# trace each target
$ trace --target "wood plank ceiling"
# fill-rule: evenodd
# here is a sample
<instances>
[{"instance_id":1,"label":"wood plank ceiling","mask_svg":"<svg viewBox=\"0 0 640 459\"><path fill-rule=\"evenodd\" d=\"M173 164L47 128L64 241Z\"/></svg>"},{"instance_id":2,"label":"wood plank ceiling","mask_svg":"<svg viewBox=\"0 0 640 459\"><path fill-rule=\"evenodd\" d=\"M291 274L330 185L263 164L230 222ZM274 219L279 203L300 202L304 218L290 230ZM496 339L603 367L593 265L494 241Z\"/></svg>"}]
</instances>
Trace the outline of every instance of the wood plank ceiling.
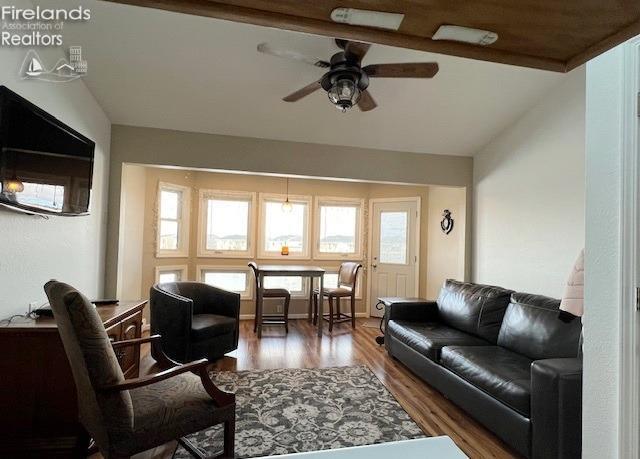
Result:
<instances>
[{"instance_id":1,"label":"wood plank ceiling","mask_svg":"<svg viewBox=\"0 0 640 459\"><path fill-rule=\"evenodd\" d=\"M373 0L312 0L237 0L223 1L201 0L106 0L115 2L297 31L489 61L561 72L569 71L610 48L640 33L640 0ZM330 20L330 12L336 7L344 7L406 14L398 32L336 23ZM499 37L498 41L486 47L448 41L435 41L430 38L440 26L445 24L470 27L497 32Z\"/></svg>"}]
</instances>

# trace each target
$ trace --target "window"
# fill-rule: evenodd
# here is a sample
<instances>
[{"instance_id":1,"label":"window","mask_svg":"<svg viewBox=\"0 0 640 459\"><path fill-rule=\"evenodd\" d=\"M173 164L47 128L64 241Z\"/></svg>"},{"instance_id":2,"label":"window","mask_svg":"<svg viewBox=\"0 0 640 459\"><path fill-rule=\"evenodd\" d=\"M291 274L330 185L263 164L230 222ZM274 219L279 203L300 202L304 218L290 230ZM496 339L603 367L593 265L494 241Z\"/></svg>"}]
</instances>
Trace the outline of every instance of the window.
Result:
<instances>
[{"instance_id":1,"label":"window","mask_svg":"<svg viewBox=\"0 0 640 459\"><path fill-rule=\"evenodd\" d=\"M266 289L273 288L283 288L289 291L292 296L306 296L306 282L302 277L288 276L264 276L264 286Z\"/></svg>"},{"instance_id":2,"label":"window","mask_svg":"<svg viewBox=\"0 0 640 459\"><path fill-rule=\"evenodd\" d=\"M408 216L407 212L397 211L382 211L380 214L380 251L379 262L390 264L407 264L408 234Z\"/></svg>"},{"instance_id":3,"label":"window","mask_svg":"<svg viewBox=\"0 0 640 459\"><path fill-rule=\"evenodd\" d=\"M253 279L249 272L249 268L242 266L198 266L199 280L204 283L229 291L241 294L241 299L252 299L252 291Z\"/></svg>"},{"instance_id":4,"label":"window","mask_svg":"<svg viewBox=\"0 0 640 459\"><path fill-rule=\"evenodd\" d=\"M184 281L188 280L187 275L187 265L178 265L176 266L156 266L156 282L159 283L177 282Z\"/></svg>"},{"instance_id":5,"label":"window","mask_svg":"<svg viewBox=\"0 0 640 459\"><path fill-rule=\"evenodd\" d=\"M338 267L334 270L327 270L323 277L323 287L328 288L333 288L338 287ZM362 299L363 275L363 268L358 271L356 286L356 299Z\"/></svg>"},{"instance_id":6,"label":"window","mask_svg":"<svg viewBox=\"0 0 640 459\"><path fill-rule=\"evenodd\" d=\"M190 189L182 186L164 183L160 183L158 195L158 220L156 257L184 257L188 256L189 244L189 223Z\"/></svg>"},{"instance_id":7,"label":"window","mask_svg":"<svg viewBox=\"0 0 640 459\"><path fill-rule=\"evenodd\" d=\"M254 232L254 210L255 194L246 192L200 190L199 235L198 256L205 257L246 258L252 258L254 254L252 239Z\"/></svg>"},{"instance_id":8,"label":"window","mask_svg":"<svg viewBox=\"0 0 640 459\"><path fill-rule=\"evenodd\" d=\"M310 259L309 237L309 211L311 198L304 196L288 196L293 208L288 212L282 209L282 204L286 201L286 196L280 195L260 195L261 206L260 243L259 258L283 258ZM281 255L283 246L288 247L289 255Z\"/></svg>"},{"instance_id":9,"label":"window","mask_svg":"<svg viewBox=\"0 0 640 459\"><path fill-rule=\"evenodd\" d=\"M326 198L320 198L316 199L316 235L315 258L322 259L362 259L362 224L364 200L360 199Z\"/></svg>"}]
</instances>

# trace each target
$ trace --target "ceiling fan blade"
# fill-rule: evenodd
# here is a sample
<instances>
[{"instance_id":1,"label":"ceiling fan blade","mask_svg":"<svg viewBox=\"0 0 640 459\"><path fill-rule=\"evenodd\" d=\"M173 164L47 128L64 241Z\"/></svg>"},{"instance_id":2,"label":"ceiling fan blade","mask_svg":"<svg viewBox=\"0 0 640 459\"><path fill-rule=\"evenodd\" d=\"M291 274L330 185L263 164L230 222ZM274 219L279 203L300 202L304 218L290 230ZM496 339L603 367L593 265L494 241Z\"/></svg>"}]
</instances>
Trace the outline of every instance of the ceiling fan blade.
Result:
<instances>
[{"instance_id":1,"label":"ceiling fan blade","mask_svg":"<svg viewBox=\"0 0 640 459\"><path fill-rule=\"evenodd\" d=\"M319 81L310 84L294 92L283 98L284 101L289 102L295 102L319 89L321 85Z\"/></svg>"},{"instance_id":2,"label":"ceiling fan blade","mask_svg":"<svg viewBox=\"0 0 640 459\"><path fill-rule=\"evenodd\" d=\"M360 109L360 110L364 112L372 110L377 107L377 104L368 91L366 90L361 92L361 95L357 105Z\"/></svg>"},{"instance_id":3,"label":"ceiling fan blade","mask_svg":"<svg viewBox=\"0 0 640 459\"><path fill-rule=\"evenodd\" d=\"M257 45L257 51L266 54L289 59L298 61L306 63L322 68L326 68L330 67L330 63L326 61L304 55L295 51L274 48L267 43L261 43Z\"/></svg>"},{"instance_id":4,"label":"ceiling fan blade","mask_svg":"<svg viewBox=\"0 0 640 459\"><path fill-rule=\"evenodd\" d=\"M439 67L437 63L433 62L434 63L406 63L384 64L376 64L364 66L362 70L370 77L397 78L431 78L437 74Z\"/></svg>"},{"instance_id":5,"label":"ceiling fan blade","mask_svg":"<svg viewBox=\"0 0 640 459\"><path fill-rule=\"evenodd\" d=\"M344 48L344 52L348 59L354 60L360 63L368 51L371 45L368 43L349 41L347 41Z\"/></svg>"}]
</instances>

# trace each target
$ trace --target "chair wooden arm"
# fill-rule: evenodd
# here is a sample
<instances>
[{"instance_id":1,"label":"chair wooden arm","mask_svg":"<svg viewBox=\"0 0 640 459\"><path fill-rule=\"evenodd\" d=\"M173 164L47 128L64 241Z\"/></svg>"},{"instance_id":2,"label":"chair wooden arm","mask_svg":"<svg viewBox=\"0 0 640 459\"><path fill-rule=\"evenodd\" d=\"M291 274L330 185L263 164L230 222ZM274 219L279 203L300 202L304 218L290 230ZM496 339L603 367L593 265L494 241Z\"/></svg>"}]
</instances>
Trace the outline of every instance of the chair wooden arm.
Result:
<instances>
[{"instance_id":1,"label":"chair wooden arm","mask_svg":"<svg viewBox=\"0 0 640 459\"><path fill-rule=\"evenodd\" d=\"M115 392L133 389L153 384L186 372L192 372L198 374L201 380L204 389L213 400L216 407L224 407L229 406L235 403L235 394L222 391L213 383L208 372L209 361L206 359L202 359L184 364L179 364L169 359L169 361L177 365L168 369L152 375L126 380L122 382L102 387L98 389L103 392Z\"/></svg>"},{"instance_id":2,"label":"chair wooden arm","mask_svg":"<svg viewBox=\"0 0 640 459\"><path fill-rule=\"evenodd\" d=\"M156 342L161 339L161 335L157 334L156 335L152 335L148 337L144 337L126 340L118 341L114 341L111 343L113 348L116 349L122 347L131 346L151 342Z\"/></svg>"},{"instance_id":3,"label":"chair wooden arm","mask_svg":"<svg viewBox=\"0 0 640 459\"><path fill-rule=\"evenodd\" d=\"M100 391L107 392L128 390L156 383L183 373L192 371L196 371L203 367L205 368L209 363L207 359L202 359L195 361L173 367L155 374L126 380L121 382L99 388Z\"/></svg>"}]
</instances>

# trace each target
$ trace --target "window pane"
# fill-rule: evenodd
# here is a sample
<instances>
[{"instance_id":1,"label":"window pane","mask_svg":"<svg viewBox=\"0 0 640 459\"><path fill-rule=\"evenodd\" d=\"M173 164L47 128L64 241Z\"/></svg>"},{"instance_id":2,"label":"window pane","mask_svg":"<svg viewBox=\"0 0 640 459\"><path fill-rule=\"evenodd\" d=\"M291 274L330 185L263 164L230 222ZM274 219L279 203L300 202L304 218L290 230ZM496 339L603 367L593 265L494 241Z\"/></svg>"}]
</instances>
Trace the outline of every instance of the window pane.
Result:
<instances>
[{"instance_id":1,"label":"window pane","mask_svg":"<svg viewBox=\"0 0 640 459\"><path fill-rule=\"evenodd\" d=\"M249 202L245 201L209 199L207 209L207 230L206 249L211 250L244 251L248 250Z\"/></svg>"},{"instance_id":2,"label":"window pane","mask_svg":"<svg viewBox=\"0 0 640 459\"><path fill-rule=\"evenodd\" d=\"M380 262L391 264L406 264L407 254L407 230L408 214L405 212L380 212Z\"/></svg>"},{"instance_id":3,"label":"window pane","mask_svg":"<svg viewBox=\"0 0 640 459\"><path fill-rule=\"evenodd\" d=\"M291 293L298 293L303 292L303 279L300 277L291 277L269 276L264 277L264 287L268 289L271 288L282 288L286 289Z\"/></svg>"},{"instance_id":4,"label":"window pane","mask_svg":"<svg viewBox=\"0 0 640 459\"><path fill-rule=\"evenodd\" d=\"M170 219L178 219L179 196L180 192L161 190L160 215L161 218Z\"/></svg>"},{"instance_id":5,"label":"window pane","mask_svg":"<svg viewBox=\"0 0 640 459\"><path fill-rule=\"evenodd\" d=\"M161 283L176 282L181 280L180 272L178 271L167 271L163 272L160 272L158 282Z\"/></svg>"},{"instance_id":6,"label":"window pane","mask_svg":"<svg viewBox=\"0 0 640 459\"><path fill-rule=\"evenodd\" d=\"M306 204L293 203L291 212L283 212L281 202L266 202L265 209L265 251L280 251L283 245L287 245L290 252L297 253L303 252L304 229L304 219Z\"/></svg>"},{"instance_id":7,"label":"window pane","mask_svg":"<svg viewBox=\"0 0 640 459\"><path fill-rule=\"evenodd\" d=\"M334 288L338 286L338 273L325 273L323 277L323 287L328 288Z\"/></svg>"},{"instance_id":8,"label":"window pane","mask_svg":"<svg viewBox=\"0 0 640 459\"><path fill-rule=\"evenodd\" d=\"M344 206L322 206L320 210L320 243L319 248L320 252L335 253L355 253L356 247L357 208Z\"/></svg>"},{"instance_id":9,"label":"window pane","mask_svg":"<svg viewBox=\"0 0 640 459\"><path fill-rule=\"evenodd\" d=\"M169 220L161 220L160 225L160 249L165 250L177 250L178 246L178 222Z\"/></svg>"},{"instance_id":10,"label":"window pane","mask_svg":"<svg viewBox=\"0 0 640 459\"><path fill-rule=\"evenodd\" d=\"M210 285L227 290L232 292L241 293L246 290L246 284L247 274L244 272L219 272L209 271L204 273L204 282Z\"/></svg>"}]
</instances>

